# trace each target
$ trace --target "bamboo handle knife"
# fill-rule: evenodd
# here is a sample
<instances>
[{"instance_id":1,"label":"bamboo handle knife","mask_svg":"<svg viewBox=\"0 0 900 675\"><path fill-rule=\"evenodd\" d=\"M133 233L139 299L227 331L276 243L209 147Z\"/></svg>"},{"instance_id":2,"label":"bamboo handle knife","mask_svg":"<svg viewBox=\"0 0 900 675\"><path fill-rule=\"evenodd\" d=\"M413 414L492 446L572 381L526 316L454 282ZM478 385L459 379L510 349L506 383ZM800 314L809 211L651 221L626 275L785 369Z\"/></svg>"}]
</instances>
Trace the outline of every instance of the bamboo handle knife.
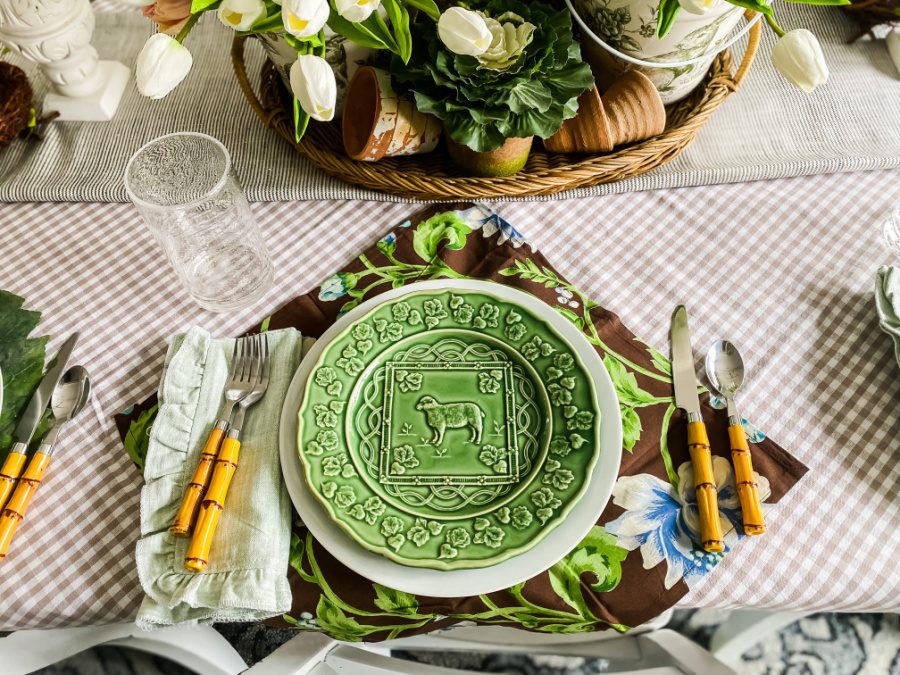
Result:
<instances>
[{"instance_id":1,"label":"bamboo handle knife","mask_svg":"<svg viewBox=\"0 0 900 675\"><path fill-rule=\"evenodd\" d=\"M696 495L698 506L702 544L704 550L711 552L720 552L724 550L724 541L718 509L717 489L713 471L709 441L705 425L702 420L688 423L688 447L692 462Z\"/></svg>"}]
</instances>

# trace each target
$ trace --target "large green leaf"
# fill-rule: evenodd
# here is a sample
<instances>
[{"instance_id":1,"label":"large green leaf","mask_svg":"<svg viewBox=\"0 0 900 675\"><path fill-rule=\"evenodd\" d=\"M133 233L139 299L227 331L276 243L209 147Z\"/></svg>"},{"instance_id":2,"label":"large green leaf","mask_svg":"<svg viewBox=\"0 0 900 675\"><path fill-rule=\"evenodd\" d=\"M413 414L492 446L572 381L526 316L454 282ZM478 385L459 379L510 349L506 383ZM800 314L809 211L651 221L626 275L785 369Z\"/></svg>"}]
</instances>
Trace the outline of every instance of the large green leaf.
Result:
<instances>
[{"instance_id":1,"label":"large green leaf","mask_svg":"<svg viewBox=\"0 0 900 675\"><path fill-rule=\"evenodd\" d=\"M532 109L542 112L547 112L553 103L553 97L550 90L542 82L534 80L525 80L518 83L509 90L508 103L510 109L515 113L522 113Z\"/></svg>"},{"instance_id":2,"label":"large green leaf","mask_svg":"<svg viewBox=\"0 0 900 675\"><path fill-rule=\"evenodd\" d=\"M327 634L336 639L349 642L357 642L373 631L362 626L353 618L348 616L336 605L323 594L318 601L316 612L317 623Z\"/></svg>"},{"instance_id":3,"label":"large green leaf","mask_svg":"<svg viewBox=\"0 0 900 675\"><path fill-rule=\"evenodd\" d=\"M295 132L295 139L298 143L302 138L308 126L310 119L310 115L302 109L298 100L294 97L293 102L293 117Z\"/></svg>"},{"instance_id":4,"label":"large green leaf","mask_svg":"<svg viewBox=\"0 0 900 675\"><path fill-rule=\"evenodd\" d=\"M409 26L410 22L409 14L404 5L398 0L382 0L382 6L384 7L392 26L395 43L398 48L398 54L405 64L410 60L412 49L412 39Z\"/></svg>"},{"instance_id":5,"label":"large green leaf","mask_svg":"<svg viewBox=\"0 0 900 675\"><path fill-rule=\"evenodd\" d=\"M217 8L221 1L222 0L191 0L190 14L195 14Z\"/></svg>"},{"instance_id":6,"label":"large green leaf","mask_svg":"<svg viewBox=\"0 0 900 675\"><path fill-rule=\"evenodd\" d=\"M0 411L0 458L4 457L13 442L12 435L19 418L39 383L43 374L47 337L29 337L30 333L36 328L40 319L40 312L22 309L24 299L9 292L0 290L0 368L3 380L3 405Z\"/></svg>"},{"instance_id":7,"label":"large green leaf","mask_svg":"<svg viewBox=\"0 0 900 675\"><path fill-rule=\"evenodd\" d=\"M763 14L772 15L773 11L769 5L762 2L758 2L757 0L726 0L731 4L753 10L757 11Z\"/></svg>"},{"instance_id":8,"label":"large green leaf","mask_svg":"<svg viewBox=\"0 0 900 675\"><path fill-rule=\"evenodd\" d=\"M589 533L574 550L553 566L548 572L552 588L562 600L578 611L581 616L588 621L598 620L588 607L582 592L582 586L586 585L595 592L608 592L617 586L622 577L621 563L629 552L618 546L615 538L599 526L594 526ZM582 584L581 575L587 573L592 575L595 581Z\"/></svg>"},{"instance_id":9,"label":"large green leaf","mask_svg":"<svg viewBox=\"0 0 900 675\"><path fill-rule=\"evenodd\" d=\"M620 411L622 419L623 433L623 447L627 452L632 452L638 440L640 439L642 431L642 423L639 416L634 408L626 406L620 406Z\"/></svg>"},{"instance_id":10,"label":"large green leaf","mask_svg":"<svg viewBox=\"0 0 900 675\"><path fill-rule=\"evenodd\" d=\"M657 37L662 38L668 33L675 19L681 8L678 0L660 0L659 5L659 16L657 24Z\"/></svg>"},{"instance_id":11,"label":"large green leaf","mask_svg":"<svg viewBox=\"0 0 900 675\"><path fill-rule=\"evenodd\" d=\"M384 611L399 614L415 614L419 607L417 597L411 594L383 586L377 583L373 583L373 587L376 593L375 605Z\"/></svg>"},{"instance_id":12,"label":"large green leaf","mask_svg":"<svg viewBox=\"0 0 900 675\"><path fill-rule=\"evenodd\" d=\"M416 253L425 261L429 263L434 261L443 241L447 249L461 250L465 244L467 236L472 230L460 217L455 210L436 214L416 227L413 237L413 246Z\"/></svg>"},{"instance_id":13,"label":"large green leaf","mask_svg":"<svg viewBox=\"0 0 900 675\"><path fill-rule=\"evenodd\" d=\"M382 39L375 35L365 22L359 23L352 23L339 15L335 8L333 0L331 1L331 10L327 25L333 30L361 46L376 49L387 49L387 45Z\"/></svg>"},{"instance_id":14,"label":"large green leaf","mask_svg":"<svg viewBox=\"0 0 900 675\"><path fill-rule=\"evenodd\" d=\"M418 9L435 21L439 19L441 11L433 0L404 0L405 4L411 7Z\"/></svg>"},{"instance_id":15,"label":"large green leaf","mask_svg":"<svg viewBox=\"0 0 900 675\"><path fill-rule=\"evenodd\" d=\"M622 362L608 354L604 358L604 364L612 380L618 398L621 405L629 407L638 407L650 405L658 402L657 398L648 392L640 388L634 374L626 369Z\"/></svg>"}]
</instances>

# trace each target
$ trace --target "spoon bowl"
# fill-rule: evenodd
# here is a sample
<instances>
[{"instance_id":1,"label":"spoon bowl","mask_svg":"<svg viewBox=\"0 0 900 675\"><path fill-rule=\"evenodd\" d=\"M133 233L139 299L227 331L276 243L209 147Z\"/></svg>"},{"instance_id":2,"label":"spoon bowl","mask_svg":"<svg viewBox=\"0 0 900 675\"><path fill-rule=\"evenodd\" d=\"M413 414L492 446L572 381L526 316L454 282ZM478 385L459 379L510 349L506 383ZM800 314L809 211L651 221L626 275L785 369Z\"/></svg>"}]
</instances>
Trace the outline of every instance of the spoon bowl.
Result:
<instances>
[{"instance_id":1,"label":"spoon bowl","mask_svg":"<svg viewBox=\"0 0 900 675\"><path fill-rule=\"evenodd\" d=\"M743 384L745 368L742 358L736 347L731 342L724 340L719 340L712 345L706 355L705 366L708 378L712 387L720 393L727 399L732 399Z\"/></svg>"},{"instance_id":2,"label":"spoon bowl","mask_svg":"<svg viewBox=\"0 0 900 675\"><path fill-rule=\"evenodd\" d=\"M52 394L51 403L51 408L56 425L60 425L69 421L79 413L90 398L91 392L91 381L86 369L81 366L73 366L67 370Z\"/></svg>"}]
</instances>

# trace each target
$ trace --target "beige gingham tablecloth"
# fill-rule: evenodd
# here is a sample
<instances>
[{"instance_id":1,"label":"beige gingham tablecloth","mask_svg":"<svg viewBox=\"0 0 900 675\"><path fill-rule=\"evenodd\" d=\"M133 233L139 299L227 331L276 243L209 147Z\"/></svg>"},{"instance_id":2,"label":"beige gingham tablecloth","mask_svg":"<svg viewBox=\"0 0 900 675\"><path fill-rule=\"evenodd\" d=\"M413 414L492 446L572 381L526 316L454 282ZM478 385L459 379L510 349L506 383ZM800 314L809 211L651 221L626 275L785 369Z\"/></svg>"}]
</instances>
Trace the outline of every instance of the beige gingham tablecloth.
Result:
<instances>
[{"instance_id":1,"label":"beige gingham tablecloth","mask_svg":"<svg viewBox=\"0 0 900 675\"><path fill-rule=\"evenodd\" d=\"M781 503L766 535L739 548L684 602L692 606L777 608L787 610L900 611L900 412L900 371L893 359L890 338L878 330L872 295L876 268L892 260L881 239L881 226L892 207L900 204L900 171L880 171L654 191L545 203L500 203L493 206L545 252L560 271L632 326L640 336L666 351L669 316L676 302L688 303L696 351L724 336L739 345L750 369L741 403L746 416L811 468L809 474ZM83 335L74 357L92 372L97 387L90 407L65 432L47 478L0 572L0 630L92 624L133 619L141 594L134 566L140 476L124 455L111 416L155 390L169 335L199 324L218 335L234 334L315 284L418 207L391 203L322 201L254 204L276 266L276 287L256 306L228 315L210 314L191 303L134 209L128 204L24 203L0 205L0 286L26 297L28 307L43 311L42 331L53 336L51 351L74 329Z\"/></svg>"}]
</instances>

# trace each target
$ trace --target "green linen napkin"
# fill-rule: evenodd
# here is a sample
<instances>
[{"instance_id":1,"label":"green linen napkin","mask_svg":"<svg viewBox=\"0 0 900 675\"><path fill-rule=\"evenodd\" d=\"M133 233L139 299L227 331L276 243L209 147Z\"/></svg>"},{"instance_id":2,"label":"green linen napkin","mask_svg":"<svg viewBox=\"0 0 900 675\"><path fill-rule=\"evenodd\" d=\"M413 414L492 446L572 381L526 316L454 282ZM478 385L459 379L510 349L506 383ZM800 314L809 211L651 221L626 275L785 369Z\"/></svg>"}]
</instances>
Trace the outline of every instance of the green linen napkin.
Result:
<instances>
[{"instance_id":1,"label":"green linen napkin","mask_svg":"<svg viewBox=\"0 0 900 675\"><path fill-rule=\"evenodd\" d=\"M279 418L290 381L304 351L304 341L295 329L271 331L268 336L271 359L271 379L265 396L249 410L243 430L238 467L231 484L226 505L211 549L208 570L198 574L187 571L182 564L189 540L174 538L168 532L221 403L234 345L234 339L214 339L203 329L195 328L172 339L159 390L159 413L152 427L144 472L146 482L141 495L141 538L137 543L136 559L139 578L146 595L138 613L137 624L146 628L178 624L258 620L287 612L291 605L291 591L285 575L289 560L291 505L282 481L278 451Z\"/></svg>"},{"instance_id":2,"label":"green linen napkin","mask_svg":"<svg viewBox=\"0 0 900 675\"><path fill-rule=\"evenodd\" d=\"M877 311L881 328L893 338L895 346L895 356L900 364L900 268L884 266L879 269L876 276L876 288L875 295Z\"/></svg>"}]
</instances>

